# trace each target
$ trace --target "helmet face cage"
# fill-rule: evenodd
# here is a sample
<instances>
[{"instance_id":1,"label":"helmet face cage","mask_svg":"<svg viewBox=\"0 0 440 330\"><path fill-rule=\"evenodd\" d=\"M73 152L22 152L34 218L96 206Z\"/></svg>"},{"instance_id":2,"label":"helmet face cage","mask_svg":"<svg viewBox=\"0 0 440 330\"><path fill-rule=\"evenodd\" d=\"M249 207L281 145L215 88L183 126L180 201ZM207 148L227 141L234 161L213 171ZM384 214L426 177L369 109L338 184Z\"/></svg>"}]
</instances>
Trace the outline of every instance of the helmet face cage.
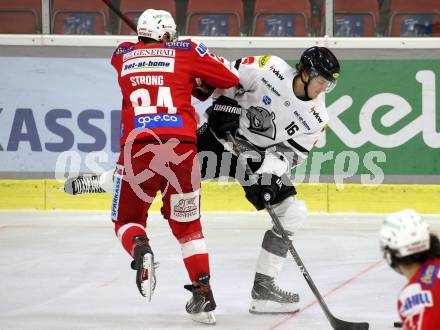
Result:
<instances>
[{"instance_id":1,"label":"helmet face cage","mask_svg":"<svg viewBox=\"0 0 440 330\"><path fill-rule=\"evenodd\" d=\"M327 93L331 92L336 86L337 84L337 80L333 80L331 81L326 79L324 76L320 75L318 71L313 67L309 69L309 79L311 80L317 77L322 77L320 78L324 79L327 84L327 86L324 92Z\"/></svg>"}]
</instances>

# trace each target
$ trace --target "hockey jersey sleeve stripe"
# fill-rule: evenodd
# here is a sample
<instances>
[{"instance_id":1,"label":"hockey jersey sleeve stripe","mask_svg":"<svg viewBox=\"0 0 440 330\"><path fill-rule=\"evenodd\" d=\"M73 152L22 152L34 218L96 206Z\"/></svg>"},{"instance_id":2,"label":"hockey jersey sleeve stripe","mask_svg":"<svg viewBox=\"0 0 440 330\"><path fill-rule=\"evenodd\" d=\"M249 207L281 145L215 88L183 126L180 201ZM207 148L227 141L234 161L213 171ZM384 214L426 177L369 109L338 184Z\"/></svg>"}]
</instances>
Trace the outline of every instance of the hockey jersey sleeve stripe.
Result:
<instances>
[{"instance_id":1,"label":"hockey jersey sleeve stripe","mask_svg":"<svg viewBox=\"0 0 440 330\"><path fill-rule=\"evenodd\" d=\"M309 153L309 150L308 150L294 141L293 139L288 139L287 141L288 143L299 151L307 154Z\"/></svg>"}]
</instances>

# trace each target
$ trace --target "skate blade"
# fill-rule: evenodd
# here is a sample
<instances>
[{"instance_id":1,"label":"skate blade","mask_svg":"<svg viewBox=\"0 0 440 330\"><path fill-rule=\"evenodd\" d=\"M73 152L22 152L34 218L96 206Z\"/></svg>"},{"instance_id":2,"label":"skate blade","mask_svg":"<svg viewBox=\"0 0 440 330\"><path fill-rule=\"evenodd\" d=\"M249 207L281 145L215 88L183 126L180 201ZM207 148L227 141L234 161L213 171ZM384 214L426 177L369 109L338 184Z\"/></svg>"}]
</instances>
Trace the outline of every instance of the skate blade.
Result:
<instances>
[{"instance_id":1,"label":"skate blade","mask_svg":"<svg viewBox=\"0 0 440 330\"><path fill-rule=\"evenodd\" d=\"M299 312L298 303L279 303L271 301L261 300L253 300L250 305L249 312L253 314L293 314Z\"/></svg>"},{"instance_id":2,"label":"skate blade","mask_svg":"<svg viewBox=\"0 0 440 330\"><path fill-rule=\"evenodd\" d=\"M143 270L145 278L142 282L141 285L143 295L147 298L150 303L151 299L155 289L156 284L155 269L155 265L153 256L149 253L148 253L144 255L143 260Z\"/></svg>"},{"instance_id":3,"label":"skate blade","mask_svg":"<svg viewBox=\"0 0 440 330\"><path fill-rule=\"evenodd\" d=\"M211 311L209 312L202 312L194 314L191 314L191 316L192 320L200 323L213 325L216 324L216 321L214 313Z\"/></svg>"}]
</instances>

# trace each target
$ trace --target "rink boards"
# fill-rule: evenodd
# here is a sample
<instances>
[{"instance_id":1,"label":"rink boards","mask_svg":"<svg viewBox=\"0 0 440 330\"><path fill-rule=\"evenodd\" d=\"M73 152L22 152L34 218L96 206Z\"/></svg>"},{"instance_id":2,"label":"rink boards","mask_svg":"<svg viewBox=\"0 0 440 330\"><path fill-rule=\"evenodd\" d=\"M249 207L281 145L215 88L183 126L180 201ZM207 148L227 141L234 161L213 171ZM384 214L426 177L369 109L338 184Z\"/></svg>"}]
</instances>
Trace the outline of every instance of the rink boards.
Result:
<instances>
[{"instance_id":1,"label":"rink boards","mask_svg":"<svg viewBox=\"0 0 440 330\"><path fill-rule=\"evenodd\" d=\"M308 182L297 186L298 198L306 200L309 210L316 212L374 212L383 213L410 207L422 213L440 213L440 120L439 93L440 61L439 38L219 38L199 37L216 53L230 59L261 54L277 55L294 65L304 48L313 45L331 47L341 61L343 70L337 88L325 98L331 119L325 134L310 154L306 162L293 173L297 182ZM113 167L119 151L120 94L109 58L117 44L133 37L121 36L68 36L2 35L0 39L0 65L4 63L3 78L0 84L3 98L0 102L0 120L3 128L0 132L0 209L85 209L110 210L110 193L84 196L68 196L58 189L62 183L47 178L68 178L83 173L100 173ZM245 199L241 188L234 183L220 184L203 183L202 206L203 211L252 211L253 207ZM193 102L200 115L207 107L206 103ZM159 210L161 202L155 202L152 209ZM76 69L67 76L66 68ZM35 87L23 89L24 83Z\"/></svg>"},{"instance_id":2,"label":"rink boards","mask_svg":"<svg viewBox=\"0 0 440 330\"><path fill-rule=\"evenodd\" d=\"M385 213L407 208L412 208L421 213L440 214L440 185L420 185L386 184L376 185L346 184L338 186L331 183L319 183L315 184L303 184L295 185L298 193L297 198L305 200L311 212L352 212ZM53 209L92 210L110 210L111 194L105 193L73 196L65 194L62 189L62 183L55 180L0 180L0 209L26 209L49 210ZM202 211L254 211L253 206L245 199L243 190L237 183L229 182L222 183L212 182L203 182L202 187ZM159 195L152 206L152 210L159 210L161 205Z\"/></svg>"}]
</instances>

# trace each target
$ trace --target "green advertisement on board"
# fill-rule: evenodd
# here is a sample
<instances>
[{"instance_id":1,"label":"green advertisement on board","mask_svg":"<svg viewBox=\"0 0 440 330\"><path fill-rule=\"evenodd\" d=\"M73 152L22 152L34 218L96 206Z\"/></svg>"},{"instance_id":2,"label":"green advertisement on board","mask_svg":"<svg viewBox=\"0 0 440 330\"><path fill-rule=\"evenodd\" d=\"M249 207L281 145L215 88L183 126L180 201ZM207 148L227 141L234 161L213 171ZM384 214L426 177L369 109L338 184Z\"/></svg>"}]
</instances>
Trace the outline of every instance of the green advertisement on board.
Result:
<instances>
[{"instance_id":1,"label":"green advertisement on board","mask_svg":"<svg viewBox=\"0 0 440 330\"><path fill-rule=\"evenodd\" d=\"M440 76L440 60L341 60L341 75L335 89L325 97L330 119L324 138L319 141L308 160L298 171L318 175L362 175L380 174L381 170L384 176L431 176L440 174L440 114L438 98L440 94L438 80Z\"/></svg>"}]
</instances>

